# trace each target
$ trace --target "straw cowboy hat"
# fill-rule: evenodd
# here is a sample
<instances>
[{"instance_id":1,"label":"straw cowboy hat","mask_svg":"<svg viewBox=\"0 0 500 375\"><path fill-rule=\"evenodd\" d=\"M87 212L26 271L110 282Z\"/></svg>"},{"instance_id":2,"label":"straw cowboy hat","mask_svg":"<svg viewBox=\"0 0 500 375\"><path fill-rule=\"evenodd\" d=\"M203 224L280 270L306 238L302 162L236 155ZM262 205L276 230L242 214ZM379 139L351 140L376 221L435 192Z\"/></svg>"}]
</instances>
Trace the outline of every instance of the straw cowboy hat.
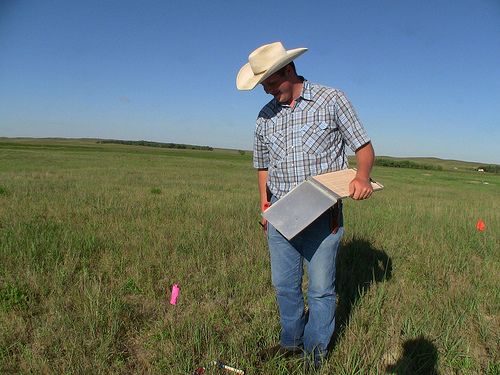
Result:
<instances>
[{"instance_id":1,"label":"straw cowboy hat","mask_svg":"<svg viewBox=\"0 0 500 375\"><path fill-rule=\"evenodd\" d=\"M286 51L281 42L274 42L276 43L267 44L258 48L249 55L249 62L242 67L239 72L236 79L236 85L239 90L251 90L253 89L267 78L307 51L307 48L297 48Z\"/></svg>"}]
</instances>

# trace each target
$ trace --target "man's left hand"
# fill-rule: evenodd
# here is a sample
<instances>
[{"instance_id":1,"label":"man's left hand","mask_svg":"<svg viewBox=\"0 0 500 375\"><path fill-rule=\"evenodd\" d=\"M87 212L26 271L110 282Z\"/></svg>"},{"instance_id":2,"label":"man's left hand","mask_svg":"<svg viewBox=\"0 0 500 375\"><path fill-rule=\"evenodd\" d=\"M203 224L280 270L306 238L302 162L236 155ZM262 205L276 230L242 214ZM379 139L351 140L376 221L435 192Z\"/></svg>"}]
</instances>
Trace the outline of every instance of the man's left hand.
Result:
<instances>
[{"instance_id":1,"label":"man's left hand","mask_svg":"<svg viewBox=\"0 0 500 375\"><path fill-rule=\"evenodd\" d=\"M361 200L369 198L373 192L373 189L370 181L359 177L355 177L351 182L349 186L349 193L350 197L356 200Z\"/></svg>"}]
</instances>

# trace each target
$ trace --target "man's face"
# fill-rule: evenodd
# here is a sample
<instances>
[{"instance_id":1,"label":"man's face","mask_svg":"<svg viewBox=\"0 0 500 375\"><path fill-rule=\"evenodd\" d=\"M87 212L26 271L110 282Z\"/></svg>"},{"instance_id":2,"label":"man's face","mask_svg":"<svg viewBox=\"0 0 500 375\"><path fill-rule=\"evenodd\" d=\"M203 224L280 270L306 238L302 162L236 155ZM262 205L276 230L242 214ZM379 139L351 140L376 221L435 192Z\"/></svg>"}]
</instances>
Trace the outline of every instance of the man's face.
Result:
<instances>
[{"instance_id":1,"label":"man's face","mask_svg":"<svg viewBox=\"0 0 500 375\"><path fill-rule=\"evenodd\" d=\"M290 105L293 99L293 85L286 74L284 77L277 73L274 73L261 83L264 89L267 94L273 95L278 102L285 103Z\"/></svg>"}]
</instances>

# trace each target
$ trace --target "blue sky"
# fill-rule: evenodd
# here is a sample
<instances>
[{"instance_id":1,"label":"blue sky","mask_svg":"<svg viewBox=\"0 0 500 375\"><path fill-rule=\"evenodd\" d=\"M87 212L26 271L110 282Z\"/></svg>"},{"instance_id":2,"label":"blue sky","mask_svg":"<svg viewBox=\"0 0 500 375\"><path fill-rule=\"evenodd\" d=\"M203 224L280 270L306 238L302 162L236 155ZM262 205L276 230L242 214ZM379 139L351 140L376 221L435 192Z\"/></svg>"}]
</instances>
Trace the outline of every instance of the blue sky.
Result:
<instances>
[{"instance_id":1,"label":"blue sky","mask_svg":"<svg viewBox=\"0 0 500 375\"><path fill-rule=\"evenodd\" d=\"M239 92L235 86L235 77L251 51L263 44L280 40L287 49L307 46L310 50L296 60L298 73L311 81L341 89L349 97L372 140L377 155L401 157L433 157L500 164L500 0L344 1L198 1L136 0L132 1L2 0L0 6L0 137L27 137L104 138L182 143L248 150L252 148L254 123L259 110L271 98L259 87L249 92Z\"/></svg>"}]
</instances>

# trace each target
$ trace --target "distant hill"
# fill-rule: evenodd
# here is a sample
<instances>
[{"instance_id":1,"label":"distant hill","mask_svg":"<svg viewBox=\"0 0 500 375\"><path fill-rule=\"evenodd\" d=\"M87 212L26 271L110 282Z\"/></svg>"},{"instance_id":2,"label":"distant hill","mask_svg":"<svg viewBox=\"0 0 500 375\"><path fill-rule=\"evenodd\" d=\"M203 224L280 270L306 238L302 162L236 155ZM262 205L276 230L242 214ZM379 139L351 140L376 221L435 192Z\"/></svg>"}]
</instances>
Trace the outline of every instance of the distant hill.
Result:
<instances>
[{"instance_id":1,"label":"distant hill","mask_svg":"<svg viewBox=\"0 0 500 375\"><path fill-rule=\"evenodd\" d=\"M484 163L463 161L446 159L441 159L433 157L409 157L405 158L386 156L376 156L376 165L378 160L388 160L393 161L397 164L402 164L406 161L417 164L418 169L452 170L456 169L461 170L476 170L490 167L488 171L492 173L500 173L497 171L500 166L496 165L489 165ZM354 156L350 156L349 159L351 164L355 165L356 164ZM418 168L418 166L428 166L431 168Z\"/></svg>"},{"instance_id":2,"label":"distant hill","mask_svg":"<svg viewBox=\"0 0 500 375\"><path fill-rule=\"evenodd\" d=\"M35 147L83 147L92 148L99 147L100 144L119 144L133 146L144 146L156 148L168 148L192 150L214 151L213 147L207 146L190 145L173 143L165 143L146 141L130 141L103 139L85 138L16 138L0 137L0 147L18 147L22 146ZM405 157L377 156L376 160L384 159L395 161L395 164L404 164L405 161L415 163L419 166L429 166L433 169L454 170L452 169L471 170L485 169L485 171L495 173L500 173L500 166L495 164L488 164L476 162L471 162L455 160L441 159L433 157ZM349 156L350 163L355 166L356 164L354 156ZM244 155L244 151L238 151Z\"/></svg>"},{"instance_id":3,"label":"distant hill","mask_svg":"<svg viewBox=\"0 0 500 375\"><path fill-rule=\"evenodd\" d=\"M441 159L433 157L417 157L397 158L382 156L378 157L379 158L383 158L401 160L406 160L418 163L419 164L427 164L437 166L441 165L443 169L455 169L453 168L462 169L475 169L479 166L485 163L473 162L469 162L456 160L446 159Z\"/></svg>"},{"instance_id":4,"label":"distant hill","mask_svg":"<svg viewBox=\"0 0 500 375\"><path fill-rule=\"evenodd\" d=\"M113 140L112 140L98 140L97 143L104 144L119 144L128 145L141 146L161 148L186 149L199 150L209 151L213 151L213 148L209 146L200 146L183 144L171 143L166 143L147 141L142 140L138 141Z\"/></svg>"}]
</instances>

